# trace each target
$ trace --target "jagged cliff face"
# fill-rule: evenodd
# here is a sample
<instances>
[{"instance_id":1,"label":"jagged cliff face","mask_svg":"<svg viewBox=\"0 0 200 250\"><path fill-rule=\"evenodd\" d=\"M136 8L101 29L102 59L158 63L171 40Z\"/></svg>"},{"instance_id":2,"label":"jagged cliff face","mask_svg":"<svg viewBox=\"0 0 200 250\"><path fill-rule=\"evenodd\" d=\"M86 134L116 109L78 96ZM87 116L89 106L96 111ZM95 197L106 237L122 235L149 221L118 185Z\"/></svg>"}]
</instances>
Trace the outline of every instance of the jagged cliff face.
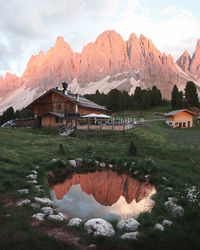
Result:
<instances>
[{"instance_id":1,"label":"jagged cliff face","mask_svg":"<svg viewBox=\"0 0 200 250\"><path fill-rule=\"evenodd\" d=\"M188 73L195 77L195 76L198 77L200 76L200 38L197 42L196 48L194 53L192 57L192 59L186 50L183 54L184 55L181 55L177 61L177 64L181 67L183 71Z\"/></svg>"},{"instance_id":2,"label":"jagged cliff face","mask_svg":"<svg viewBox=\"0 0 200 250\"><path fill-rule=\"evenodd\" d=\"M58 37L55 45L45 55L41 50L38 55L32 56L28 63L25 71L21 77L17 77L16 75L6 74L5 78L0 78L0 113L8 107L12 106L16 109L22 108L50 88L59 86L61 82L66 81L70 83L69 87L73 92L77 92L81 94L94 93L97 89L105 93L109 92L112 88L117 88L120 90L124 90L132 94L137 85L145 89L156 85L162 92L164 98L170 98L173 85L176 84L180 89L184 89L185 83L189 80L195 81L194 75L200 74L200 39L198 42L195 53L191 59L188 53L184 53L175 64L172 56L168 56L160 52L149 39L142 35L138 39L135 34L131 34L128 41L124 41L120 35L114 31L106 31L99 36L94 43L90 43L84 47L81 54L75 53L72 50L62 37ZM24 98L21 103L18 98Z\"/></svg>"},{"instance_id":3,"label":"jagged cliff face","mask_svg":"<svg viewBox=\"0 0 200 250\"><path fill-rule=\"evenodd\" d=\"M65 194L67 194L70 189L73 185L80 184L82 191L88 194L92 194L96 201L102 205L106 206L110 206L114 204L119 200L122 195L128 204L129 204L134 200L138 202L149 196L149 195L155 188L147 182L140 183L139 181L128 176L124 174L120 175L113 171L109 170L110 171L97 172L93 173L81 174L74 174L71 179L66 179L64 183L56 185L50 188L55 192L57 200L62 200Z\"/></svg>"}]
</instances>

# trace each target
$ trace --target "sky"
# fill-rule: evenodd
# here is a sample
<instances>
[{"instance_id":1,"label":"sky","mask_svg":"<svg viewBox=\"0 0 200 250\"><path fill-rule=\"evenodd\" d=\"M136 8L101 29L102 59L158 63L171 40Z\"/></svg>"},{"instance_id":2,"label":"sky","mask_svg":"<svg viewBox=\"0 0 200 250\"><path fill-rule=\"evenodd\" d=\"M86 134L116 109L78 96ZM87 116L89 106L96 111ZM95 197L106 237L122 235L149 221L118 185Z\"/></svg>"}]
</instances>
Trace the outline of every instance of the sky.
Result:
<instances>
[{"instance_id":1,"label":"sky","mask_svg":"<svg viewBox=\"0 0 200 250\"><path fill-rule=\"evenodd\" d=\"M4 76L6 72L14 73L21 76L25 69L27 63L31 56L38 54L41 49L45 52L51 47L54 46L57 36L63 36L66 42L70 45L74 52L81 52L83 46L92 41L95 41L98 36L106 30L114 30L122 35L123 39L127 40L131 33L135 33L138 37L141 33L152 40L154 44L160 51L174 56L175 60L186 50L192 55L194 51L197 39L200 39L200 17L199 13L200 7L200 0L194 0L114 0L110 1L106 0L5 0L0 0L0 75Z\"/></svg>"}]
</instances>

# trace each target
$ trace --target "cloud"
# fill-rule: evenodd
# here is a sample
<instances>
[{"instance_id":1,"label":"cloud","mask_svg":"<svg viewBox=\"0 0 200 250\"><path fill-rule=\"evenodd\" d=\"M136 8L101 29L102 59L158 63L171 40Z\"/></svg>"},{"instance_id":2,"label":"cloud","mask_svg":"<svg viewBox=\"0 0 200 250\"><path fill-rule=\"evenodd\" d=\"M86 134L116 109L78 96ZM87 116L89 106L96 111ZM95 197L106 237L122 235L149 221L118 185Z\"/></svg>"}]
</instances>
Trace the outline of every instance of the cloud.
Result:
<instances>
[{"instance_id":1,"label":"cloud","mask_svg":"<svg viewBox=\"0 0 200 250\"><path fill-rule=\"evenodd\" d=\"M155 9L148 5L148 1L136 0L114 0L110 1L104 0L45 0L6 0L8 1L0 0L1 9L0 22L0 74L4 74L6 70L19 75L25 70L25 66L32 54L37 54L41 49L45 52L54 44L57 36L62 35L70 45L74 51L81 52L82 47L91 41L94 41L99 34L108 29L113 29L120 33L126 41L131 33L135 33L138 37L142 33L153 41L156 46L161 50L171 54L177 58L186 48L191 54L194 49L195 44L199 34L199 24L195 16L187 10L178 8L175 4L164 9Z\"/></svg>"}]
</instances>

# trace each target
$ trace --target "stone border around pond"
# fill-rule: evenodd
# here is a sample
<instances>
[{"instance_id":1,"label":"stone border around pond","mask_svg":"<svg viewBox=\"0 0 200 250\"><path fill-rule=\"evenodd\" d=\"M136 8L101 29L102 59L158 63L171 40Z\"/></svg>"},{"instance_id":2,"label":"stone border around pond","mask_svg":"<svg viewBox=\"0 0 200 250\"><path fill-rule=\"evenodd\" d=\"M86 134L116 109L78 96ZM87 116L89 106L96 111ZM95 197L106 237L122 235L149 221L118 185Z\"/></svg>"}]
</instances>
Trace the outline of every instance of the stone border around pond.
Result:
<instances>
[{"instance_id":1,"label":"stone border around pond","mask_svg":"<svg viewBox=\"0 0 200 250\"><path fill-rule=\"evenodd\" d=\"M32 218L41 222L45 222L45 219L52 221L64 222L65 224L67 221L67 219L62 212L57 212L54 207L53 203L49 198L45 197L35 197L32 200L28 199L21 200L16 203L16 206L19 207L28 206L34 209L40 209L41 212L33 214ZM81 218L73 218L68 221L67 227L78 227L84 223L84 227L85 231L89 234L96 236L100 235L110 237L115 234L115 230L112 224L100 218L91 219L85 222L85 224ZM122 219L117 222L116 228L122 232L126 232L119 237L122 239L129 239L136 240L141 235L137 230L140 224L135 218L129 218L125 220ZM184 211L183 207L176 204L178 202L177 198L173 197L168 197L168 200L164 204L165 209L169 211L169 212L173 217L182 216L184 215ZM27 180L27 184L32 188L39 194L43 193L42 185L39 185L37 180L38 174L39 166L33 166L33 169L31 169L30 174L26 176ZM164 231L166 226L170 226L174 223L169 220L163 220L162 224L158 223L154 225L154 230ZM69 160L70 166L74 168L78 168L83 166L83 159L77 158L73 160ZM115 167L111 164L106 164L103 162L95 161L97 168L105 168L112 169ZM28 195L32 191L28 189L20 189L16 191L23 195ZM52 163L58 161L54 159L50 162ZM170 190L172 188L166 187Z\"/></svg>"}]
</instances>

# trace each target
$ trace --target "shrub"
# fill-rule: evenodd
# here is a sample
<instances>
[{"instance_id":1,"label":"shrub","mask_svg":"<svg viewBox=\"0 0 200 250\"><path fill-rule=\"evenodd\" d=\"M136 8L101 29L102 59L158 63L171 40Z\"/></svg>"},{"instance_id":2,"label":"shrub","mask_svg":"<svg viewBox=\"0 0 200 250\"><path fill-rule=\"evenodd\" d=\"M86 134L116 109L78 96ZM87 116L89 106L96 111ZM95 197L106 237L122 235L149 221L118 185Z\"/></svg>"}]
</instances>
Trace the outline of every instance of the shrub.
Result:
<instances>
[{"instance_id":1,"label":"shrub","mask_svg":"<svg viewBox=\"0 0 200 250\"><path fill-rule=\"evenodd\" d=\"M129 154L135 156L136 156L137 152L137 148L133 141L130 143L129 150Z\"/></svg>"},{"instance_id":2,"label":"shrub","mask_svg":"<svg viewBox=\"0 0 200 250\"><path fill-rule=\"evenodd\" d=\"M62 154L66 153L65 152L63 145L64 144L59 144L59 146L58 153Z\"/></svg>"}]
</instances>

